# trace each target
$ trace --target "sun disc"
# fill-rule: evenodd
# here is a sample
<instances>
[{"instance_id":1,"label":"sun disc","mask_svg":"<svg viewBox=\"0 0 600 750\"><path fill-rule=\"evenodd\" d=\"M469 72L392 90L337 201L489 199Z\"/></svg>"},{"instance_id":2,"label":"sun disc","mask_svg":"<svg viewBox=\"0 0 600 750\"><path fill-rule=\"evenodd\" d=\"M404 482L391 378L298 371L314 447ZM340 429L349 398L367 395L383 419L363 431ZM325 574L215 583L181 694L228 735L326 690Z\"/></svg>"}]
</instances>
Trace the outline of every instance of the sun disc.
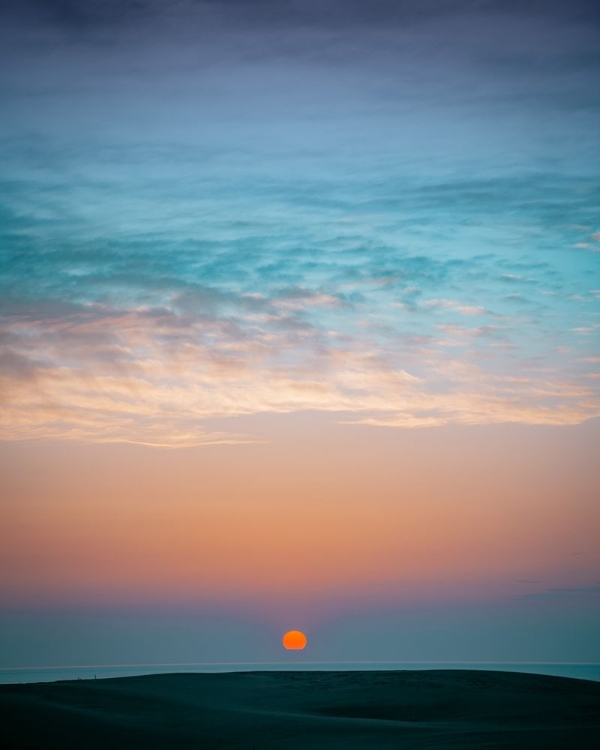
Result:
<instances>
[{"instance_id":1,"label":"sun disc","mask_svg":"<svg viewBox=\"0 0 600 750\"><path fill-rule=\"evenodd\" d=\"M283 637L282 642L284 647L288 650L301 650L305 648L307 641L305 634L300 631L294 630L292 631L288 631Z\"/></svg>"}]
</instances>

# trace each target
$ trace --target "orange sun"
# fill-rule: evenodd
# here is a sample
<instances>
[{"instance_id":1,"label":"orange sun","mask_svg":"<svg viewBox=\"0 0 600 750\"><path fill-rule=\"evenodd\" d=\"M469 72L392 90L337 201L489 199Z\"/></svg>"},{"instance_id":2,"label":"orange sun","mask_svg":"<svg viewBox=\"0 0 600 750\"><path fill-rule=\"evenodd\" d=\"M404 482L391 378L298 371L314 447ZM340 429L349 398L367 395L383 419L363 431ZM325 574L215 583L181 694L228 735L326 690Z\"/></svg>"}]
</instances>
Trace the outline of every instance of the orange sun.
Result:
<instances>
[{"instance_id":1,"label":"orange sun","mask_svg":"<svg viewBox=\"0 0 600 750\"><path fill-rule=\"evenodd\" d=\"M283 637L282 642L284 647L289 650L301 650L305 648L307 641L306 635L299 631L294 630L286 633Z\"/></svg>"}]
</instances>

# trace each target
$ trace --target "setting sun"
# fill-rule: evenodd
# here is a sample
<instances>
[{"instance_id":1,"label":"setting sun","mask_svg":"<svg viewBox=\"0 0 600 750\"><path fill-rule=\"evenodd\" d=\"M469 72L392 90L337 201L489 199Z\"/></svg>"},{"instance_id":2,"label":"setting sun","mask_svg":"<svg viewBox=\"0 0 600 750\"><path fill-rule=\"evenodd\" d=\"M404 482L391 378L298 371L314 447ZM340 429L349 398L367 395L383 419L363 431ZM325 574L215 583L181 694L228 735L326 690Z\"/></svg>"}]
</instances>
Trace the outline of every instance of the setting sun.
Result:
<instances>
[{"instance_id":1,"label":"setting sun","mask_svg":"<svg viewBox=\"0 0 600 750\"><path fill-rule=\"evenodd\" d=\"M302 632L294 630L286 633L283 637L282 642L284 647L289 650L301 650L305 648L307 642L307 638Z\"/></svg>"}]
</instances>

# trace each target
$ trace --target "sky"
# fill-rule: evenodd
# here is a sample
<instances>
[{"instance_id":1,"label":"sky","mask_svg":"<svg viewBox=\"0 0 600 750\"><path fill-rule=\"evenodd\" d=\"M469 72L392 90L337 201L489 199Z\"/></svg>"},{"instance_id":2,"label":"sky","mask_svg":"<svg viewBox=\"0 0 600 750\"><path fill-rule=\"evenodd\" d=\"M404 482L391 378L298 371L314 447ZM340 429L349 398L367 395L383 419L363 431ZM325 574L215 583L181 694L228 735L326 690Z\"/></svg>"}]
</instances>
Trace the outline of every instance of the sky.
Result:
<instances>
[{"instance_id":1,"label":"sky","mask_svg":"<svg viewBox=\"0 0 600 750\"><path fill-rule=\"evenodd\" d=\"M320 0L4 0L0 26L0 667L151 662L282 660L280 637L288 629L305 629L310 645L294 660L600 661L600 468L600 13L594 0Z\"/></svg>"}]
</instances>

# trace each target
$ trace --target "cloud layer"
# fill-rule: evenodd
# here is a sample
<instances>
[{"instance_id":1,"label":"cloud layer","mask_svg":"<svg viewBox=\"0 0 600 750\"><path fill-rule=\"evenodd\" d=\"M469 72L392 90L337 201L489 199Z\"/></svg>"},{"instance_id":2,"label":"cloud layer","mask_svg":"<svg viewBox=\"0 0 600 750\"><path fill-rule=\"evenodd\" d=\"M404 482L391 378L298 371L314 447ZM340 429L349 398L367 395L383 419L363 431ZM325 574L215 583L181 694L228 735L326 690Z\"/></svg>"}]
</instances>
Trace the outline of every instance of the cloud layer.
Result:
<instances>
[{"instance_id":1,"label":"cloud layer","mask_svg":"<svg viewBox=\"0 0 600 750\"><path fill-rule=\"evenodd\" d=\"M500 422L571 424L600 415L597 357L600 323L597 139L599 106L592 81L600 63L591 53L599 30L591 5L531 4L527 12L483 2L469 15L448 2L354 5L343 14L334 2L318 14L310 3L56 4L39 2L13 8L0 85L8 114L0 127L0 149L5 167L0 185L1 296L0 341L1 434L5 439L48 438L130 441L172 446L249 440L252 436L210 429L211 419L264 412L329 411L344 421L403 427ZM498 33L487 52L475 40L494 26Z\"/></svg>"}]
</instances>

